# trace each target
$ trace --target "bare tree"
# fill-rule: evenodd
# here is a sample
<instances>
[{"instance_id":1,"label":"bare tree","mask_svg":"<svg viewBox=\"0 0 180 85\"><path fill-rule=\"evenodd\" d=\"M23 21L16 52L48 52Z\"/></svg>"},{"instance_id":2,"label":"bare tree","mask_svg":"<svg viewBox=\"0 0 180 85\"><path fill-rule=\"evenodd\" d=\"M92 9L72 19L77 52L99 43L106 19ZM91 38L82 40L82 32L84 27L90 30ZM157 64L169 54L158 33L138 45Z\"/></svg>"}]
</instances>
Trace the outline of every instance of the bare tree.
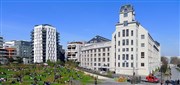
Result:
<instances>
[{"instance_id":1,"label":"bare tree","mask_svg":"<svg viewBox=\"0 0 180 85\"><path fill-rule=\"evenodd\" d=\"M170 63L173 64L178 65L176 64L180 64L180 58L176 57L171 57L170 59Z\"/></svg>"},{"instance_id":2,"label":"bare tree","mask_svg":"<svg viewBox=\"0 0 180 85\"><path fill-rule=\"evenodd\" d=\"M168 63L168 58L164 56L162 56L161 59L161 61L163 65L167 65Z\"/></svg>"}]
</instances>

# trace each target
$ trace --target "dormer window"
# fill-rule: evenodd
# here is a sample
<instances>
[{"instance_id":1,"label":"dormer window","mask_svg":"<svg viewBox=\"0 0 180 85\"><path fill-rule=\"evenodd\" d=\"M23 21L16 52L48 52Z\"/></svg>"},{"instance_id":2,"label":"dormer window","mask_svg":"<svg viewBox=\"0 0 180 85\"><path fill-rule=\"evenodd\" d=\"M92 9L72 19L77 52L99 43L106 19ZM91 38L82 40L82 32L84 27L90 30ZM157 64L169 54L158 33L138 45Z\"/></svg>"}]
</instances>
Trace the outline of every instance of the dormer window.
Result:
<instances>
[{"instance_id":1,"label":"dormer window","mask_svg":"<svg viewBox=\"0 0 180 85\"><path fill-rule=\"evenodd\" d=\"M124 17L127 17L128 15L128 13L124 13Z\"/></svg>"}]
</instances>

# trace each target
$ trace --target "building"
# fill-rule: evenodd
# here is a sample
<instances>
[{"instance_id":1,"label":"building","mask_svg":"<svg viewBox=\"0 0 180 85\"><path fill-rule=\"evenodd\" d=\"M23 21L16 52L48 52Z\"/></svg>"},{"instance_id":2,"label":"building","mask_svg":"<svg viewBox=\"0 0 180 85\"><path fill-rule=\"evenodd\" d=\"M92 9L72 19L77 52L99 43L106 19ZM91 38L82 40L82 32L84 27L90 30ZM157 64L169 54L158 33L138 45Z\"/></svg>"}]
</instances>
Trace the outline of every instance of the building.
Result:
<instances>
[{"instance_id":1,"label":"building","mask_svg":"<svg viewBox=\"0 0 180 85\"><path fill-rule=\"evenodd\" d=\"M6 58L8 57L8 53L6 49L2 48L0 48L0 57L3 58L1 57Z\"/></svg>"},{"instance_id":2,"label":"building","mask_svg":"<svg viewBox=\"0 0 180 85\"><path fill-rule=\"evenodd\" d=\"M103 71L101 70L105 71L109 70L110 66L110 56L111 52L110 54L111 50L110 52L111 46L111 42L110 40L100 36L96 36L93 38L84 45L81 50L80 62L80 66L84 68L86 68L94 70L98 70Z\"/></svg>"},{"instance_id":3,"label":"building","mask_svg":"<svg viewBox=\"0 0 180 85\"><path fill-rule=\"evenodd\" d=\"M32 46L33 52L32 50L33 58L33 62L35 63L39 63L46 62L48 60L55 62L59 59L58 58L60 59L61 56L60 56L58 52L61 52L57 50L60 49L59 40L59 34L56 30L56 28L51 25L47 24L42 24L40 25L36 25L33 30L31 35L32 43L33 43Z\"/></svg>"},{"instance_id":4,"label":"building","mask_svg":"<svg viewBox=\"0 0 180 85\"><path fill-rule=\"evenodd\" d=\"M31 42L30 41L16 40L11 40L13 41L8 41L3 44L4 48L15 48L16 50L16 57L23 58L23 60L27 60L23 62L32 63L32 49Z\"/></svg>"},{"instance_id":5,"label":"building","mask_svg":"<svg viewBox=\"0 0 180 85\"><path fill-rule=\"evenodd\" d=\"M144 76L148 75L160 67L160 43L159 43L152 38L150 34L135 18L135 13L134 9L132 5L125 5L121 7L119 15L119 21L116 25L116 27L115 31L112 35L112 40L107 39L100 36L97 36L92 39L86 43L82 46L81 51L80 56L78 56L80 60L80 66L85 68L102 71L103 70L109 70L115 72L116 74L131 75L140 75Z\"/></svg>"},{"instance_id":6,"label":"building","mask_svg":"<svg viewBox=\"0 0 180 85\"><path fill-rule=\"evenodd\" d=\"M12 48L8 47L10 48L5 48L5 49L7 52L7 57L10 58L16 58L17 57L17 53L16 48Z\"/></svg>"},{"instance_id":7,"label":"building","mask_svg":"<svg viewBox=\"0 0 180 85\"><path fill-rule=\"evenodd\" d=\"M4 43L3 39L4 38L0 36L0 48L3 48L3 43Z\"/></svg>"},{"instance_id":8,"label":"building","mask_svg":"<svg viewBox=\"0 0 180 85\"><path fill-rule=\"evenodd\" d=\"M80 60L79 56L81 56L81 49L84 45L84 42L69 42L67 46L66 56L68 60L72 60L76 62L79 62Z\"/></svg>"},{"instance_id":9,"label":"building","mask_svg":"<svg viewBox=\"0 0 180 85\"><path fill-rule=\"evenodd\" d=\"M125 5L121 7L119 17L119 21L116 25L116 29L114 33L112 35L112 46L111 64L111 70L118 74L133 75L133 74L138 75L147 75L152 72L159 67L160 67L160 44L152 38L148 32L139 22L135 20L135 13L134 9L132 5Z\"/></svg>"}]
</instances>

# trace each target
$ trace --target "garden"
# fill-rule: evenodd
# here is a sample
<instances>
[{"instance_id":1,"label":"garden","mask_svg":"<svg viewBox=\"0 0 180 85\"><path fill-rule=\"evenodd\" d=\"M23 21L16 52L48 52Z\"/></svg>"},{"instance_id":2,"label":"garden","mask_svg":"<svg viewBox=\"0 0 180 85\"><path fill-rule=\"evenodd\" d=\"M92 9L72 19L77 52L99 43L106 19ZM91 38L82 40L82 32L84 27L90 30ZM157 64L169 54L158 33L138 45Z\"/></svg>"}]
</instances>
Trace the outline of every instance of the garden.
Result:
<instances>
[{"instance_id":1,"label":"garden","mask_svg":"<svg viewBox=\"0 0 180 85\"><path fill-rule=\"evenodd\" d=\"M65 66L58 64L52 64L48 65L40 64L33 64L29 65L19 64L8 64L10 65L6 65L0 66L0 85L11 85L9 84L18 85L68 85L73 83L77 83L81 85L85 85L89 83L93 83L94 82L94 78L92 76L86 75L81 71L74 68L68 65L63 65Z\"/></svg>"}]
</instances>

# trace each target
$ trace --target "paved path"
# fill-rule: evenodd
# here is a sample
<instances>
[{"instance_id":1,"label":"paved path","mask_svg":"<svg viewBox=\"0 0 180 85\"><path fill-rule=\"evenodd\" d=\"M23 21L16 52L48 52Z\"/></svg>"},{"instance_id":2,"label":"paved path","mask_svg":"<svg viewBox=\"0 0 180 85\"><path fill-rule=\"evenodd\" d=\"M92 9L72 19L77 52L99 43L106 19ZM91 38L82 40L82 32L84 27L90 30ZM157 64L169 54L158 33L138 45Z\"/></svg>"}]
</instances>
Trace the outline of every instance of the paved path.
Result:
<instances>
[{"instance_id":1,"label":"paved path","mask_svg":"<svg viewBox=\"0 0 180 85\"><path fill-rule=\"evenodd\" d=\"M180 79L180 72L175 68L177 67L173 66L171 68L171 75L172 73L171 79L174 80Z\"/></svg>"}]
</instances>

